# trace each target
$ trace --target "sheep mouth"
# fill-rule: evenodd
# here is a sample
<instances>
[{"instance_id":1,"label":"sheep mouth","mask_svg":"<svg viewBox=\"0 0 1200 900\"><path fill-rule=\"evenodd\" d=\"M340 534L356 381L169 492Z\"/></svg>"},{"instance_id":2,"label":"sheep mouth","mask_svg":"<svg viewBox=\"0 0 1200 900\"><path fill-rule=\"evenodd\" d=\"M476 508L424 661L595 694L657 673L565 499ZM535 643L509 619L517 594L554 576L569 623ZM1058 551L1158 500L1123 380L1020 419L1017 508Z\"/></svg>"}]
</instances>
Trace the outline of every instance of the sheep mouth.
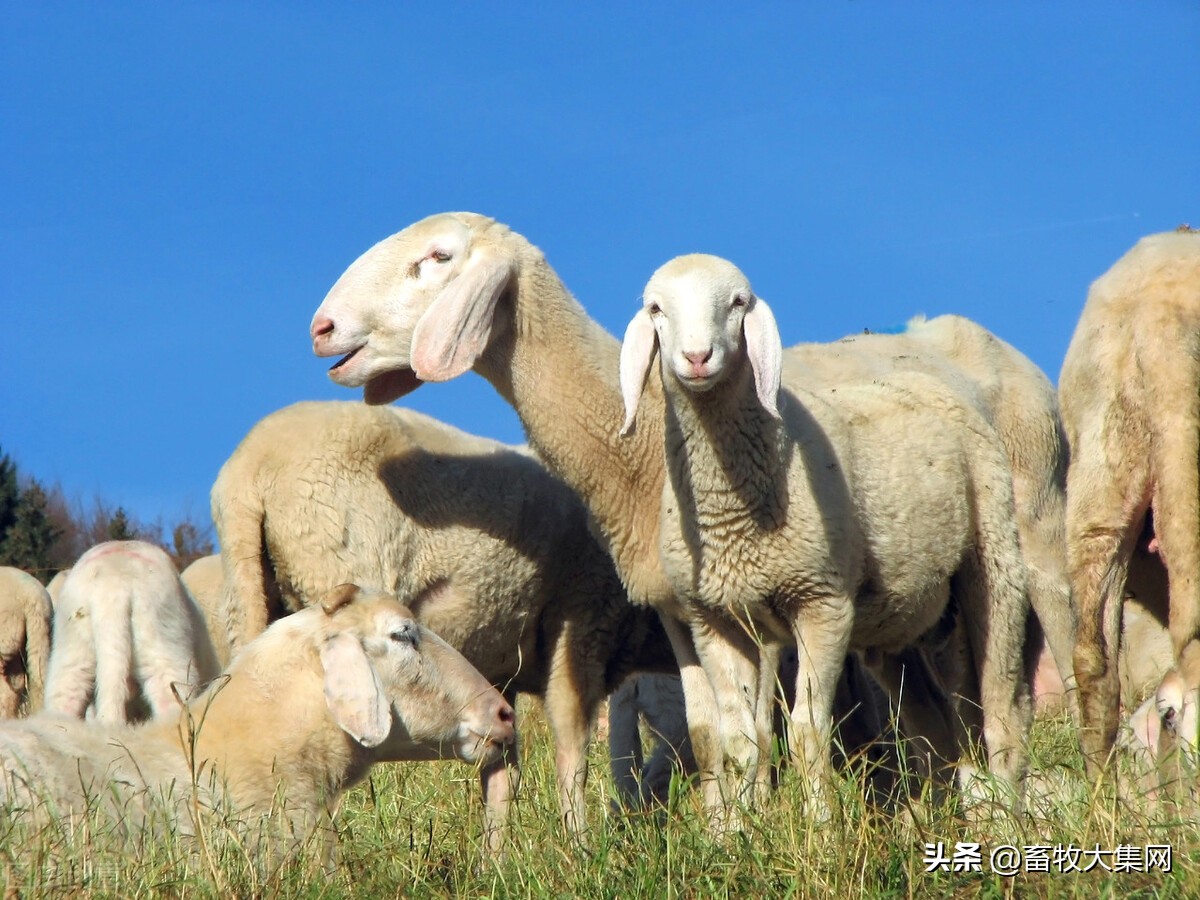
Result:
<instances>
[{"instance_id":1,"label":"sheep mouth","mask_svg":"<svg viewBox=\"0 0 1200 900\"><path fill-rule=\"evenodd\" d=\"M359 353L366 345L364 344L352 350L338 360L330 367L329 372L332 373L337 372Z\"/></svg>"}]
</instances>

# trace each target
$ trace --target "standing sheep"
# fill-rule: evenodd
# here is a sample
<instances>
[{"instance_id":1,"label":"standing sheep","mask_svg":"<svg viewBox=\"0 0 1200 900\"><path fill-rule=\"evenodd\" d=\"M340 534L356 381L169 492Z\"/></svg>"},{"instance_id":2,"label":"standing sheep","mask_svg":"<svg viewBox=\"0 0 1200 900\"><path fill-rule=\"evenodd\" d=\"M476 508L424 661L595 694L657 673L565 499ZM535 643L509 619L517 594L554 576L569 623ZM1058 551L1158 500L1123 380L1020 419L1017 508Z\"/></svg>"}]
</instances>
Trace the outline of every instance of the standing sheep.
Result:
<instances>
[{"instance_id":1,"label":"standing sheep","mask_svg":"<svg viewBox=\"0 0 1200 900\"><path fill-rule=\"evenodd\" d=\"M52 609L48 593L36 578L17 568L0 566L0 719L16 717L24 700L27 711L34 711L42 705L47 662L49 656Z\"/></svg>"},{"instance_id":2,"label":"standing sheep","mask_svg":"<svg viewBox=\"0 0 1200 900\"><path fill-rule=\"evenodd\" d=\"M772 314L736 267L717 257L694 255L674 259L655 272L644 292L644 305L627 330L620 370L627 414L622 433L628 434L654 355L659 355L665 396L667 484L663 497L662 555L669 579L689 609L696 646L720 704L726 756L745 797L769 738L757 726L754 686L761 684L761 643L796 642L800 660L792 716L793 754L818 789L829 757L834 691L848 649L885 662L878 668L897 702L900 686L887 677L887 659L926 642L948 615L961 622L979 693L949 691L955 705L938 713L952 727L954 748L935 735L934 750L953 763L970 752L969 739L956 724L973 718L961 700L980 702L989 766L1014 784L1023 774L1029 708L1021 653L1028 603L1014 517L1010 474L994 430L938 379L915 373L814 392L792 383L781 393L782 347ZM933 667L945 683L973 682L957 670L966 660L955 657L952 665ZM912 707L939 700L932 692L909 701Z\"/></svg>"},{"instance_id":3,"label":"standing sheep","mask_svg":"<svg viewBox=\"0 0 1200 900\"><path fill-rule=\"evenodd\" d=\"M242 646L273 618L304 607L335 584L352 579L404 597L422 624L435 630L511 697L518 691L540 695L554 735L562 812L570 830L583 829L588 747L592 725L603 699L633 670L675 671L673 656L656 615L629 603L610 559L591 533L586 510L572 492L529 454L458 430L414 411L346 402L302 402L273 413L257 423L223 466L212 489L212 510L225 567L227 605L224 616L234 648ZM508 803L504 773L485 772L485 796L497 828Z\"/></svg>"},{"instance_id":4,"label":"standing sheep","mask_svg":"<svg viewBox=\"0 0 1200 900\"><path fill-rule=\"evenodd\" d=\"M1078 640L1074 658L1081 705L1081 742L1090 774L1099 775L1114 744L1118 725L1118 665L1121 613L1130 559L1150 515L1153 521L1153 546L1166 569L1169 585L1169 630L1179 674L1189 690L1200 684L1200 413L1200 232L1175 232L1145 237L1093 284L1063 363L1059 386L1063 417L1070 446L1066 526L1068 570L1078 619Z\"/></svg>"},{"instance_id":5,"label":"standing sheep","mask_svg":"<svg viewBox=\"0 0 1200 900\"><path fill-rule=\"evenodd\" d=\"M111 724L128 722L138 717L140 701L144 700L151 716L158 718L177 708L175 689L185 698L191 690L203 686L220 670L201 613L184 588L169 556L161 548L142 541L109 541L91 548L80 558L64 581L55 614L52 654L46 680L46 709L81 718L91 705L98 721Z\"/></svg>"},{"instance_id":6,"label":"standing sheep","mask_svg":"<svg viewBox=\"0 0 1200 900\"><path fill-rule=\"evenodd\" d=\"M487 763L513 742L512 709L463 657L412 619L412 612L387 596L343 584L325 596L321 604L277 624L245 648L229 670L204 693L162 719L133 727L89 724L48 714L0 726L0 806L35 819L52 815L74 820L97 807L130 835L151 823L191 837L207 824L223 825L231 815L252 853L265 849L255 843L265 835L277 851L297 850L314 831L332 839L329 825L343 792L363 778L374 761L454 758Z\"/></svg>"},{"instance_id":7,"label":"standing sheep","mask_svg":"<svg viewBox=\"0 0 1200 900\"><path fill-rule=\"evenodd\" d=\"M1023 354L976 323L955 314L933 318L915 317L900 334L856 334L831 343L804 343L786 349L784 357L784 381L834 387L840 383L885 378L896 372L917 371L935 376L976 409L995 428L1007 456L1012 475L1019 540L1028 571L1030 600L1066 689L1074 687L1072 655L1075 643L1075 626L1066 571L1064 531L1068 453L1056 389L1047 377Z\"/></svg>"}]
</instances>

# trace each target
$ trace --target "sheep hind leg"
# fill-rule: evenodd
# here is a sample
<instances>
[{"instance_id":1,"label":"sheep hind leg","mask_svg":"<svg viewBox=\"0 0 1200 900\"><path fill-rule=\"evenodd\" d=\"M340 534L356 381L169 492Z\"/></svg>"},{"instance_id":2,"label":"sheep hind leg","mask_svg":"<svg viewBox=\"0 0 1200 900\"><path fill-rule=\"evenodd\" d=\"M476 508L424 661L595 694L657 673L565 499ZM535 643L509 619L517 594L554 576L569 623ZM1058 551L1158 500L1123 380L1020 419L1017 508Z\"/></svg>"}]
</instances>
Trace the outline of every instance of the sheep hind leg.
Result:
<instances>
[{"instance_id":1,"label":"sheep hind leg","mask_svg":"<svg viewBox=\"0 0 1200 900\"><path fill-rule=\"evenodd\" d=\"M638 694L642 676L630 676L610 697L608 712L609 733L608 738L611 773L619 804L623 809L637 809L641 804L639 782L643 765L643 754L639 723Z\"/></svg>"}]
</instances>

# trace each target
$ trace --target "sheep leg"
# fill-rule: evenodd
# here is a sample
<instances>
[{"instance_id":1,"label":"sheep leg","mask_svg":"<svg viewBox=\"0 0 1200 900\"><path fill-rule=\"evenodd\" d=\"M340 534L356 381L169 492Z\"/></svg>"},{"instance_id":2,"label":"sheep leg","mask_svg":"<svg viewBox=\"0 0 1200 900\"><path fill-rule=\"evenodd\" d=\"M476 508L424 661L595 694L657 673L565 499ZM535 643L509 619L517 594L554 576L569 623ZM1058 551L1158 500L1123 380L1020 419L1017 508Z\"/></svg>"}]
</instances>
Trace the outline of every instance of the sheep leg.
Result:
<instances>
[{"instance_id":1,"label":"sheep leg","mask_svg":"<svg viewBox=\"0 0 1200 900\"><path fill-rule=\"evenodd\" d=\"M639 781L643 765L643 752L639 726L639 713L637 699L640 677L634 676L627 679L609 698L608 716L609 730L608 738L611 772L619 802L625 809L633 809L640 805L640 792Z\"/></svg>"},{"instance_id":2,"label":"sheep leg","mask_svg":"<svg viewBox=\"0 0 1200 900\"><path fill-rule=\"evenodd\" d=\"M54 650L48 662L45 688L44 709L82 719L93 697L96 677L96 657L86 613L77 612L68 621L58 620L54 631Z\"/></svg>"},{"instance_id":3,"label":"sheep leg","mask_svg":"<svg viewBox=\"0 0 1200 900\"><path fill-rule=\"evenodd\" d=\"M736 804L754 802L760 770L759 761L769 745L769 732L760 734L757 720L760 655L758 644L741 624L732 620L727 613L700 608L694 611L692 627L696 650L717 700L723 757L720 779L723 805L716 810L715 823L720 827L736 827Z\"/></svg>"},{"instance_id":4,"label":"sheep leg","mask_svg":"<svg viewBox=\"0 0 1200 900\"><path fill-rule=\"evenodd\" d=\"M822 815L825 788L830 778L833 706L838 684L842 674L852 632L853 602L851 597L829 597L807 602L793 626L798 656L795 693L791 715L790 755L797 771L807 783L815 814Z\"/></svg>"},{"instance_id":5,"label":"sheep leg","mask_svg":"<svg viewBox=\"0 0 1200 900\"><path fill-rule=\"evenodd\" d=\"M1074 659L1081 720L1080 735L1082 749L1090 778L1098 777L1115 742L1119 723L1119 673L1118 660L1122 604L1132 550L1147 508L1149 488L1144 471L1131 471L1123 491L1107 470L1110 465L1128 472L1131 466L1118 438L1105 443L1112 453L1100 452L1100 447L1082 448L1073 463L1068 501L1067 559L1073 600L1078 614L1078 631Z\"/></svg>"},{"instance_id":6,"label":"sheep leg","mask_svg":"<svg viewBox=\"0 0 1200 900\"><path fill-rule=\"evenodd\" d=\"M1200 436L1197 425L1198 413L1194 409L1180 415L1180 421L1164 425L1159 434L1155 465L1157 479L1153 503L1155 532L1160 554L1168 574L1169 596L1169 630L1176 659L1185 684L1190 687L1200 686L1200 468L1197 464ZM1195 380L1191 392L1195 394Z\"/></svg>"},{"instance_id":7,"label":"sheep leg","mask_svg":"<svg viewBox=\"0 0 1200 900\"><path fill-rule=\"evenodd\" d=\"M584 796L588 772L587 756L592 726L603 696L603 686L596 683L602 677L603 665L579 656L587 641L567 630L560 641L551 664L551 671L544 694L544 708L554 736L556 751L556 768L562 815L567 832L578 837L586 830L586 814Z\"/></svg>"},{"instance_id":8,"label":"sheep leg","mask_svg":"<svg viewBox=\"0 0 1200 900\"><path fill-rule=\"evenodd\" d=\"M484 804L484 845L489 856L499 856L507 839L507 829L512 806L520 785L519 730L512 744L504 750L502 756L480 770L481 791ZM503 695L515 710L516 691L506 690Z\"/></svg>"},{"instance_id":9,"label":"sheep leg","mask_svg":"<svg viewBox=\"0 0 1200 900\"><path fill-rule=\"evenodd\" d=\"M933 677L920 653L913 648L896 654L882 654L871 666L872 672L888 694L901 722L914 769L920 778L943 782L948 781L947 772L957 762L958 746L949 699Z\"/></svg>"},{"instance_id":10,"label":"sheep leg","mask_svg":"<svg viewBox=\"0 0 1200 900\"><path fill-rule=\"evenodd\" d=\"M691 631L684 623L663 612L660 618L679 667L690 740L699 775L701 793L704 805L711 815L718 815L724 804L722 789L723 755L721 740L721 720L715 693L700 660Z\"/></svg>"}]
</instances>

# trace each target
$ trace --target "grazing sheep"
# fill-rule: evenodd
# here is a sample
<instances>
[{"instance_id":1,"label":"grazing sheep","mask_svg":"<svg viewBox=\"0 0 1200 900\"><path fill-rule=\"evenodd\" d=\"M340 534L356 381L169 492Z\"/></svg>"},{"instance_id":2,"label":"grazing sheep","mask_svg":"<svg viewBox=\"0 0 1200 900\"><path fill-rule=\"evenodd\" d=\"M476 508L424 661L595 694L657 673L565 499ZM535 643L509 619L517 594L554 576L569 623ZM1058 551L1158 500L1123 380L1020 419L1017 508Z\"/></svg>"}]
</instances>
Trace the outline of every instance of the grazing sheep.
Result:
<instances>
[{"instance_id":1,"label":"grazing sheep","mask_svg":"<svg viewBox=\"0 0 1200 900\"><path fill-rule=\"evenodd\" d=\"M78 560L64 581L55 614L52 654L46 680L45 709L82 718L90 705L98 722L126 723L141 717L143 699L151 716L158 718L177 708L175 689L185 698L192 689L204 686L220 669L200 611L184 588L169 556L160 547L141 541L109 541L91 548Z\"/></svg>"},{"instance_id":2,"label":"grazing sheep","mask_svg":"<svg viewBox=\"0 0 1200 900\"><path fill-rule=\"evenodd\" d=\"M17 568L2 566L0 570L0 718L16 717L24 700L26 711L35 711L42 703L47 661L50 653L50 634L52 611L49 595L36 578Z\"/></svg>"},{"instance_id":3,"label":"grazing sheep","mask_svg":"<svg viewBox=\"0 0 1200 900\"><path fill-rule=\"evenodd\" d=\"M898 373L871 383L811 391L794 382L781 392L782 348L773 316L738 269L721 258L697 254L674 259L656 271L644 291L644 306L627 329L620 365L628 434L656 352L665 396L667 484L663 496L661 551L667 574L690 614L696 646L720 704L724 745L735 797L750 798L770 736L756 726L763 643L796 643L800 661L792 712L793 756L819 791L829 761L834 693L848 649L863 652L898 703L899 654L915 647L948 690L917 690L904 706L940 757L960 763L975 740L960 727L975 718L968 705L979 702L990 769L1015 785L1023 775L1029 708L1022 654L1028 600L1014 517L1011 478L998 438L984 419L938 379L918 373ZM940 704L938 728L930 733L925 705Z\"/></svg>"},{"instance_id":4,"label":"grazing sheep","mask_svg":"<svg viewBox=\"0 0 1200 900\"><path fill-rule=\"evenodd\" d=\"M444 637L511 698L518 691L540 695L554 734L560 796L567 827L577 831L584 827L584 790L591 728L603 699L633 670L675 671L674 658L655 614L629 603L610 559L591 534L586 511L575 495L528 453L468 434L414 411L349 402L302 402L277 411L256 424L221 469L212 490L212 508L226 573L226 621L235 649L261 630L269 619L312 603L334 584L351 579L403 597L421 622ZM508 775L487 771L485 789L498 843L508 801Z\"/></svg>"},{"instance_id":5,"label":"grazing sheep","mask_svg":"<svg viewBox=\"0 0 1200 900\"><path fill-rule=\"evenodd\" d=\"M231 652L228 632L224 620L225 586L223 566L220 554L212 554L193 561L180 575L180 579L190 595L203 613L207 630L219 665L223 668L230 664Z\"/></svg>"},{"instance_id":6,"label":"grazing sheep","mask_svg":"<svg viewBox=\"0 0 1200 900\"><path fill-rule=\"evenodd\" d=\"M279 622L246 647L226 673L184 708L162 719L133 727L89 724L48 714L0 726L0 803L36 820L51 814L75 819L97 806L130 834L151 822L189 836L230 814L238 821L253 853L264 829L275 850L294 851L315 831L332 837L329 825L343 792L364 777L373 762L454 757L474 762L488 762L514 741L511 707L460 654L414 620L410 611L388 596L343 584L329 593L320 605Z\"/></svg>"},{"instance_id":7,"label":"grazing sheep","mask_svg":"<svg viewBox=\"0 0 1200 900\"><path fill-rule=\"evenodd\" d=\"M1068 569L1079 634L1074 657L1081 707L1081 741L1089 772L1095 777L1102 769L1118 732L1119 629L1130 558L1152 516L1153 537L1146 548L1161 557L1169 582L1169 630L1178 671L1190 691L1200 683L1200 467L1200 233L1176 232L1145 237L1093 284L1065 357L1060 378L1060 400L1070 447L1066 528Z\"/></svg>"},{"instance_id":8,"label":"grazing sheep","mask_svg":"<svg viewBox=\"0 0 1200 900\"><path fill-rule=\"evenodd\" d=\"M856 334L831 343L804 343L785 350L783 381L835 387L839 383L871 380L904 371L920 371L938 377L975 408L995 428L1006 453L1012 474L1019 537L1028 572L1031 603L1067 690L1074 686L1072 657L1075 641L1075 625L1066 573L1064 531L1067 448L1056 391L1049 379L1022 353L972 321L954 314L933 318L915 317L901 334Z\"/></svg>"}]
</instances>

